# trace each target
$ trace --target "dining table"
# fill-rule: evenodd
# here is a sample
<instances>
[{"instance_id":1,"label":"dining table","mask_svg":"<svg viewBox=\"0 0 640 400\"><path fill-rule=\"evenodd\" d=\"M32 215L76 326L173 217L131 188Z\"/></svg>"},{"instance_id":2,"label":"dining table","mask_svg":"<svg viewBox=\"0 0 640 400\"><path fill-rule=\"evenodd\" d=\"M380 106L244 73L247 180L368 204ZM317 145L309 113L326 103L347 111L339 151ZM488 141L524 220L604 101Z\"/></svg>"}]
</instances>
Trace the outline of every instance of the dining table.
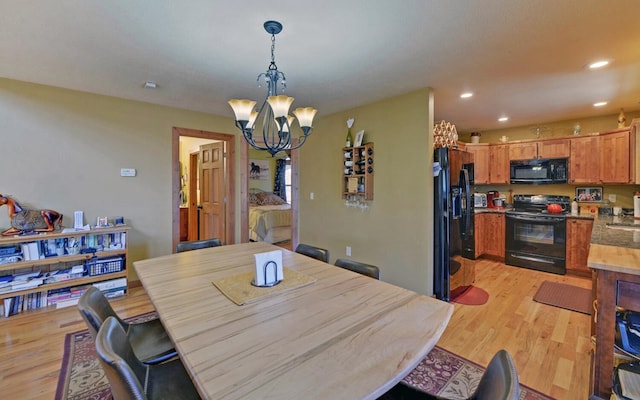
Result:
<instances>
[{"instance_id":1,"label":"dining table","mask_svg":"<svg viewBox=\"0 0 640 400\"><path fill-rule=\"evenodd\" d=\"M135 261L133 266L202 399L375 399L383 395L414 369L436 344L450 320L454 307L450 304L399 286L356 273L264 242L251 242L202 249ZM254 287L250 278L256 274L256 254L281 250L284 279L272 288ZM241 296L249 294L249 299L232 299L224 285L229 283ZM381 271L392 271L394 266L390 265Z\"/></svg>"}]
</instances>

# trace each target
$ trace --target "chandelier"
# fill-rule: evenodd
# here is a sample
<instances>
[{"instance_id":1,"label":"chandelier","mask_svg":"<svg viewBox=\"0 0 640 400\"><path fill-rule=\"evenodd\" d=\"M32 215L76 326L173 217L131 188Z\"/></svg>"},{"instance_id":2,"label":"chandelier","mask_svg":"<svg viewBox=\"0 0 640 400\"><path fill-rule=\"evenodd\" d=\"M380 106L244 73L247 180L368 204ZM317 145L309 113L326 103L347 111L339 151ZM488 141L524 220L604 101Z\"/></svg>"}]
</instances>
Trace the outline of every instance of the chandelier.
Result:
<instances>
[{"instance_id":1,"label":"chandelier","mask_svg":"<svg viewBox=\"0 0 640 400\"><path fill-rule=\"evenodd\" d=\"M277 153L284 150L293 150L302 146L312 131L312 122L317 110L311 107L298 108L293 111L302 132L296 143L292 145L292 125L295 117L289 115L289 109L295 98L277 94L278 82L281 86L281 93L286 87L286 79L284 73L278 70L275 61L275 35L281 32L282 24L276 21L265 21L264 28L271 36L271 62L266 72L259 74L257 79L258 87L261 87L261 78L267 84L267 95L258 112L254 110L257 101L242 99L235 99L228 101L235 114L235 124L241 130L246 141L254 148L260 150L265 150L273 156ZM262 138L256 141L255 133L255 124L257 120L262 120Z\"/></svg>"}]
</instances>

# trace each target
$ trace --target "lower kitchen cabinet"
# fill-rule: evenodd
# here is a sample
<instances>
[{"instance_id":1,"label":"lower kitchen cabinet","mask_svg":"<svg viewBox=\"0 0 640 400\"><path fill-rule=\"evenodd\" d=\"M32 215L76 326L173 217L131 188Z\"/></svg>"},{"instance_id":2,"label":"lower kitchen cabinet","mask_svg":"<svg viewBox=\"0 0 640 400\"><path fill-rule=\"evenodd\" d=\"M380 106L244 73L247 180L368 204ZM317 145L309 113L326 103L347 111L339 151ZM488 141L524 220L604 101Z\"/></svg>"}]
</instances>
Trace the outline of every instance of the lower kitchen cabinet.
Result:
<instances>
[{"instance_id":1,"label":"lower kitchen cabinet","mask_svg":"<svg viewBox=\"0 0 640 400\"><path fill-rule=\"evenodd\" d=\"M587 261L589 250L589 246L593 225L593 219L573 218L567 218L566 231L566 271L580 275L590 276L591 272L587 265Z\"/></svg>"},{"instance_id":2,"label":"lower kitchen cabinet","mask_svg":"<svg viewBox=\"0 0 640 400\"><path fill-rule=\"evenodd\" d=\"M475 229L475 243L476 257L480 257L484 255L496 257L503 260L505 257L505 213L493 212L476 213L474 217Z\"/></svg>"}]
</instances>

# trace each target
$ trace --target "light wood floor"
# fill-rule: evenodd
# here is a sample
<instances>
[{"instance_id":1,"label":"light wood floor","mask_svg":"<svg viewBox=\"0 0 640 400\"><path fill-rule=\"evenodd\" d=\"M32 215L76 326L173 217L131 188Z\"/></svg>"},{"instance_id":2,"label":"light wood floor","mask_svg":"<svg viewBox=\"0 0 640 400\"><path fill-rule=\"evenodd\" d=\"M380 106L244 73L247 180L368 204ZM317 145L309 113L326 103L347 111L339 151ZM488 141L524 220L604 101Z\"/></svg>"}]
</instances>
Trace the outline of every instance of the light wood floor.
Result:
<instances>
[{"instance_id":1,"label":"light wood floor","mask_svg":"<svg viewBox=\"0 0 640 400\"><path fill-rule=\"evenodd\" d=\"M558 399L588 399L589 349L589 316L536 303L532 299L539 285L545 280L565 282L584 287L590 287L590 279L555 275L506 266L500 263L483 260L478 263L476 285L490 293L489 303L482 306L468 306L455 304L455 312L449 325L438 345L485 366L499 348L506 348L514 358L521 382ZM66 309L27 313L0 320L0 399L54 399L63 353L64 334L84 329L84 323L74 306ZM133 316L153 309L142 288L133 288L128 296L113 301L113 306L122 317Z\"/></svg>"}]
</instances>

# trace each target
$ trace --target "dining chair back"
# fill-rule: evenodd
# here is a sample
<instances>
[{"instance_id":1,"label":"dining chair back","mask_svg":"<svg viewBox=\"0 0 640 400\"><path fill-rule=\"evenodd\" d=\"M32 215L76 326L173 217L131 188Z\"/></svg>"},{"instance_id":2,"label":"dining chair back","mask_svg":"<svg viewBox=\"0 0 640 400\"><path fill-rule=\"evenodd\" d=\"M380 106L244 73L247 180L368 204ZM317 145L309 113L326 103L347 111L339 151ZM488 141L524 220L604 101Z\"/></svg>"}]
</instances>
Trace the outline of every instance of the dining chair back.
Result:
<instances>
[{"instance_id":1,"label":"dining chair back","mask_svg":"<svg viewBox=\"0 0 640 400\"><path fill-rule=\"evenodd\" d=\"M200 399L199 395L183 365L179 359L175 359L162 364L154 365L146 365L136 357L126 334L118 320L114 317L108 317L100 328L96 337L96 351L101 365L109 382L112 395L115 400L134 399Z\"/></svg>"},{"instance_id":2,"label":"dining chair back","mask_svg":"<svg viewBox=\"0 0 640 400\"><path fill-rule=\"evenodd\" d=\"M467 400L518 400L520 395L520 390L518 374L512 359L508 352L504 349L498 351L493 357L482 376L477 387L471 396L467 397ZM404 383L400 383L389 392L393 398L394 395L403 398L419 400L448 400L451 398L436 396L413 388Z\"/></svg>"},{"instance_id":3,"label":"dining chair back","mask_svg":"<svg viewBox=\"0 0 640 400\"><path fill-rule=\"evenodd\" d=\"M222 244L220 238L210 238L212 239L207 239L192 241L188 241L178 242L176 250L177 253L194 250L211 247L221 246Z\"/></svg>"},{"instance_id":4,"label":"dining chair back","mask_svg":"<svg viewBox=\"0 0 640 400\"><path fill-rule=\"evenodd\" d=\"M306 244L301 243L297 245L295 252L301 254L308 256L327 263L329 262L329 251L326 249Z\"/></svg>"},{"instance_id":5,"label":"dining chair back","mask_svg":"<svg viewBox=\"0 0 640 400\"><path fill-rule=\"evenodd\" d=\"M375 266L352 260L340 258L336 260L335 265L339 267L343 268L371 277L378 280L380 276L379 272L379 268Z\"/></svg>"},{"instance_id":6,"label":"dining chair back","mask_svg":"<svg viewBox=\"0 0 640 400\"><path fill-rule=\"evenodd\" d=\"M91 287L84 292L80 298L77 307L89 330L95 341L97 333L104 322L107 318L112 317L120 324L126 333L137 357L145 363L150 364L160 363L176 356L177 354L172 343L159 319L155 318L144 322L136 323L129 323L120 318L113 309L107 299L101 291L92 285Z\"/></svg>"}]
</instances>

